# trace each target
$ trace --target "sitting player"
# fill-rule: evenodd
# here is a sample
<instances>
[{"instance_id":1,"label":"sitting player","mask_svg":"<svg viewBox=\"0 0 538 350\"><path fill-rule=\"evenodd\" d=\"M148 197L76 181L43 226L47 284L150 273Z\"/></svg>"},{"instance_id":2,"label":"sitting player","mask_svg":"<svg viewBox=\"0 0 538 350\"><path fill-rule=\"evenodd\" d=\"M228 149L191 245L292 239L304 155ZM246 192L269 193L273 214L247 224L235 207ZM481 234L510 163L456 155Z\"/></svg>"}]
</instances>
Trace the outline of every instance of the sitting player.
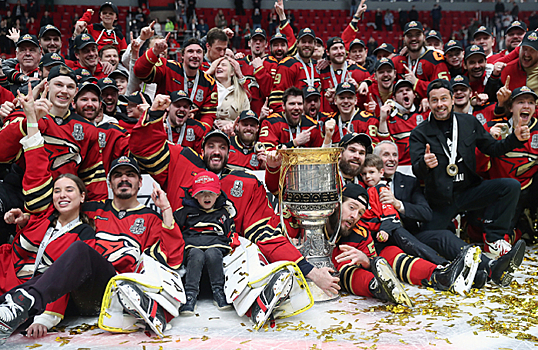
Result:
<instances>
[{"instance_id":1,"label":"sitting player","mask_svg":"<svg viewBox=\"0 0 538 350\"><path fill-rule=\"evenodd\" d=\"M206 266L208 271L215 305L221 310L231 309L231 305L227 303L224 291L224 281L223 258L231 249L231 236L235 231L235 225L226 208L227 197L221 190L220 180L214 172L202 171L194 178L192 188L192 196L187 191L183 200L183 206L174 213L174 217L183 235L185 242L184 260L186 269L185 286L187 301L181 308L179 313L183 316L189 316L194 315L195 309L203 267Z\"/></svg>"}]
</instances>

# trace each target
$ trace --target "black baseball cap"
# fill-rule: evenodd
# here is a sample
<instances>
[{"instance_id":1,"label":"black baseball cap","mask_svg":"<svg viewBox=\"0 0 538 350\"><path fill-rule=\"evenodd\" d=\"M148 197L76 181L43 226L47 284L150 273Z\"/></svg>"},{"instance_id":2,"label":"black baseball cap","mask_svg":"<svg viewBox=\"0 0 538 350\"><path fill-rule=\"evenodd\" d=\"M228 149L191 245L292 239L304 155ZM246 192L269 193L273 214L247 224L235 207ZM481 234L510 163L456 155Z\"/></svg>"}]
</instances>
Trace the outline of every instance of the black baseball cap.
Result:
<instances>
[{"instance_id":1,"label":"black baseball cap","mask_svg":"<svg viewBox=\"0 0 538 350\"><path fill-rule=\"evenodd\" d=\"M134 92L129 95L122 95L119 97L119 101L126 103L133 103L137 105L143 104L144 103L143 98L148 104L152 105L152 101L150 97L145 93L139 91L135 91L137 92Z\"/></svg>"},{"instance_id":2,"label":"black baseball cap","mask_svg":"<svg viewBox=\"0 0 538 350\"><path fill-rule=\"evenodd\" d=\"M343 147L344 148L350 144L353 143L358 143L364 146L368 154L372 153L372 141L370 137L366 134L364 133L349 133L345 135L344 135L339 143L339 147Z\"/></svg>"},{"instance_id":3,"label":"black baseball cap","mask_svg":"<svg viewBox=\"0 0 538 350\"><path fill-rule=\"evenodd\" d=\"M254 119L259 125L259 119L257 114L253 111L249 109L250 110L245 110L240 113L239 117L239 121L249 119Z\"/></svg>"},{"instance_id":4,"label":"black baseball cap","mask_svg":"<svg viewBox=\"0 0 538 350\"><path fill-rule=\"evenodd\" d=\"M122 156L112 161L108 177L109 180L116 169L121 166L128 166L134 169L140 177L141 175L140 167L139 167L138 163L135 158L124 156Z\"/></svg>"},{"instance_id":5,"label":"black baseball cap","mask_svg":"<svg viewBox=\"0 0 538 350\"><path fill-rule=\"evenodd\" d=\"M515 89L513 91L511 95L511 98L512 100L519 96L529 94L527 95L531 95L535 98L533 99L538 99L538 96L533 90L526 86L522 86Z\"/></svg>"},{"instance_id":6,"label":"black baseball cap","mask_svg":"<svg viewBox=\"0 0 538 350\"><path fill-rule=\"evenodd\" d=\"M393 90L394 94L399 88L405 86L403 85L407 85L411 87L412 90L414 86L409 80L401 79L394 84Z\"/></svg>"},{"instance_id":7,"label":"black baseball cap","mask_svg":"<svg viewBox=\"0 0 538 350\"><path fill-rule=\"evenodd\" d=\"M463 46L460 41L456 40L449 40L444 46L444 53L445 53L451 50L458 49L462 51L463 51Z\"/></svg>"},{"instance_id":8,"label":"black baseball cap","mask_svg":"<svg viewBox=\"0 0 538 350\"><path fill-rule=\"evenodd\" d=\"M466 60L471 56L475 54L479 54L485 56L483 57L487 57L482 46L476 45L471 45L466 48L465 51L464 59Z\"/></svg>"},{"instance_id":9,"label":"black baseball cap","mask_svg":"<svg viewBox=\"0 0 538 350\"><path fill-rule=\"evenodd\" d=\"M350 51L354 45L360 45L364 47L365 49L366 47L366 45L363 40L359 39L354 39L350 44L348 50Z\"/></svg>"},{"instance_id":10,"label":"black baseball cap","mask_svg":"<svg viewBox=\"0 0 538 350\"><path fill-rule=\"evenodd\" d=\"M205 47L201 41L198 38L192 37L188 38L186 38L183 42L182 47L183 49L191 45L196 45L200 46L205 52Z\"/></svg>"},{"instance_id":11,"label":"black baseball cap","mask_svg":"<svg viewBox=\"0 0 538 350\"><path fill-rule=\"evenodd\" d=\"M493 35L490 29L489 29L485 26L480 26L475 32L473 35L473 39L477 34L482 33L486 34L490 36L494 36Z\"/></svg>"},{"instance_id":12,"label":"black baseball cap","mask_svg":"<svg viewBox=\"0 0 538 350\"><path fill-rule=\"evenodd\" d=\"M280 33L276 33L271 37L270 42L271 43L276 40L284 40L287 44L288 42L288 40L285 34Z\"/></svg>"},{"instance_id":13,"label":"black baseball cap","mask_svg":"<svg viewBox=\"0 0 538 350\"><path fill-rule=\"evenodd\" d=\"M99 79L97 83L101 90L102 91L103 91L107 88L113 88L119 91L119 89L117 86L116 82L113 78L109 77L104 77L106 78Z\"/></svg>"},{"instance_id":14,"label":"black baseball cap","mask_svg":"<svg viewBox=\"0 0 538 350\"><path fill-rule=\"evenodd\" d=\"M74 41L74 50L77 51L82 49L88 45L93 44L97 45L97 44L92 36L86 33L84 33L77 36L76 37Z\"/></svg>"},{"instance_id":15,"label":"black baseball cap","mask_svg":"<svg viewBox=\"0 0 538 350\"><path fill-rule=\"evenodd\" d=\"M427 91L427 96L429 97L430 92L433 90L433 85L439 83L441 86L435 88L435 89L444 88L445 88L451 92L453 92L452 86L450 82L451 81L449 81L445 79L437 79L432 81L428 84Z\"/></svg>"},{"instance_id":16,"label":"black baseball cap","mask_svg":"<svg viewBox=\"0 0 538 350\"><path fill-rule=\"evenodd\" d=\"M429 30L426 34L426 38L424 39L435 38L442 42L442 37L440 32L432 29L433 30Z\"/></svg>"},{"instance_id":17,"label":"black baseball cap","mask_svg":"<svg viewBox=\"0 0 538 350\"><path fill-rule=\"evenodd\" d=\"M216 129L211 131L205 135L202 144L202 150L205 146L205 145L210 138L213 137L222 137L226 142L229 148L230 146L230 140L227 134L222 131L218 129Z\"/></svg>"},{"instance_id":18,"label":"black baseball cap","mask_svg":"<svg viewBox=\"0 0 538 350\"><path fill-rule=\"evenodd\" d=\"M316 37L315 40L315 41L325 47L325 43L323 41L320 37Z\"/></svg>"},{"instance_id":19,"label":"black baseball cap","mask_svg":"<svg viewBox=\"0 0 538 350\"><path fill-rule=\"evenodd\" d=\"M366 189L360 185L351 182L351 183L346 184L343 189L342 195L345 197L356 200L363 204L366 208L369 208L369 197L368 193Z\"/></svg>"},{"instance_id":20,"label":"black baseball cap","mask_svg":"<svg viewBox=\"0 0 538 350\"><path fill-rule=\"evenodd\" d=\"M18 46L26 42L31 43L38 47L40 47L40 45L38 39L35 35L27 34L25 34L19 38L16 44L16 47L20 47Z\"/></svg>"},{"instance_id":21,"label":"black baseball cap","mask_svg":"<svg viewBox=\"0 0 538 350\"><path fill-rule=\"evenodd\" d=\"M312 37L315 41L316 37L314 31L309 28L304 28L300 30L297 37L297 41L298 41L302 38L306 36L308 36Z\"/></svg>"},{"instance_id":22,"label":"black baseball cap","mask_svg":"<svg viewBox=\"0 0 538 350\"><path fill-rule=\"evenodd\" d=\"M321 98L321 93L314 87L308 86L310 87L307 87L303 88L303 95L305 100L310 97L313 96L320 96Z\"/></svg>"},{"instance_id":23,"label":"black baseball cap","mask_svg":"<svg viewBox=\"0 0 538 350\"><path fill-rule=\"evenodd\" d=\"M329 50L330 50L331 47L336 44L342 44L344 47L345 49L345 44L342 38L338 37L333 37L329 39L328 38L326 49Z\"/></svg>"},{"instance_id":24,"label":"black baseball cap","mask_svg":"<svg viewBox=\"0 0 538 350\"><path fill-rule=\"evenodd\" d=\"M524 22L517 20L513 22L512 22L508 28L507 28L505 33L507 33L511 30L515 28L519 28L526 32L528 30L527 26Z\"/></svg>"},{"instance_id":25,"label":"black baseball cap","mask_svg":"<svg viewBox=\"0 0 538 350\"><path fill-rule=\"evenodd\" d=\"M74 71L69 67L65 65L61 64L62 65L57 65L53 67L50 71L48 76L46 80L50 82L53 79L60 76L66 76L70 78L75 81L75 82L78 86L78 80L76 75Z\"/></svg>"},{"instance_id":26,"label":"black baseball cap","mask_svg":"<svg viewBox=\"0 0 538 350\"><path fill-rule=\"evenodd\" d=\"M265 30L261 28L256 28L252 33L250 39L252 39L256 36L260 36L264 38L263 39L267 40L267 35Z\"/></svg>"},{"instance_id":27,"label":"black baseball cap","mask_svg":"<svg viewBox=\"0 0 538 350\"><path fill-rule=\"evenodd\" d=\"M177 90L179 91L174 91L170 93L171 104L181 100L186 100L190 102L192 106L192 101L189 96L186 92L182 90Z\"/></svg>"},{"instance_id":28,"label":"black baseball cap","mask_svg":"<svg viewBox=\"0 0 538 350\"><path fill-rule=\"evenodd\" d=\"M115 77L120 76L124 77L125 79L129 79L129 75L127 71L121 69L117 69L115 70L109 74L109 78L110 77L115 79Z\"/></svg>"},{"instance_id":29,"label":"black baseball cap","mask_svg":"<svg viewBox=\"0 0 538 350\"><path fill-rule=\"evenodd\" d=\"M413 21L406 23L404 27L404 32L403 30L404 35L408 32L412 30L418 30L422 32L424 31L424 29L422 23L418 21Z\"/></svg>"},{"instance_id":30,"label":"black baseball cap","mask_svg":"<svg viewBox=\"0 0 538 350\"><path fill-rule=\"evenodd\" d=\"M59 64L65 64L65 60L62 56L55 52L51 53L48 53L42 56L41 61L40 59L39 67L48 67L52 65Z\"/></svg>"},{"instance_id":31,"label":"black baseball cap","mask_svg":"<svg viewBox=\"0 0 538 350\"><path fill-rule=\"evenodd\" d=\"M392 60L386 57L384 57L376 61L374 68L374 71L376 71L380 69L383 65L388 65L392 67L390 68L396 69Z\"/></svg>"},{"instance_id":32,"label":"black baseball cap","mask_svg":"<svg viewBox=\"0 0 538 350\"><path fill-rule=\"evenodd\" d=\"M97 84L93 82L87 80L79 84L78 89L77 95L76 95L75 99L85 90L93 90L98 97L100 101L101 98L101 90Z\"/></svg>"},{"instance_id":33,"label":"black baseball cap","mask_svg":"<svg viewBox=\"0 0 538 350\"><path fill-rule=\"evenodd\" d=\"M378 51L386 51L390 53L391 54L395 53L395 49L394 49L393 45L385 43L383 43L373 51L373 55L376 55Z\"/></svg>"},{"instance_id":34,"label":"black baseball cap","mask_svg":"<svg viewBox=\"0 0 538 350\"><path fill-rule=\"evenodd\" d=\"M99 12L101 12L102 11L104 7L111 7L114 12L118 15L119 15L118 7L111 2L104 2L100 7Z\"/></svg>"},{"instance_id":35,"label":"black baseball cap","mask_svg":"<svg viewBox=\"0 0 538 350\"><path fill-rule=\"evenodd\" d=\"M57 36L61 36L61 32L56 26L49 24L48 25L41 27L39 32L38 37L39 39L42 38L45 33L49 31L54 31L59 35Z\"/></svg>"},{"instance_id":36,"label":"black baseball cap","mask_svg":"<svg viewBox=\"0 0 538 350\"><path fill-rule=\"evenodd\" d=\"M336 96L346 92L350 92L351 93L356 94L356 89L354 85L347 82L343 82L343 83L338 84L336 88L335 95Z\"/></svg>"},{"instance_id":37,"label":"black baseball cap","mask_svg":"<svg viewBox=\"0 0 538 350\"><path fill-rule=\"evenodd\" d=\"M96 83L98 82L98 79L91 74L91 72L84 68L79 68L75 70L75 73L80 83L85 82L83 81L88 81Z\"/></svg>"},{"instance_id":38,"label":"black baseball cap","mask_svg":"<svg viewBox=\"0 0 538 350\"><path fill-rule=\"evenodd\" d=\"M470 85L468 77L461 75L457 75L450 80L450 83L453 89L455 86L462 85L468 88L470 88Z\"/></svg>"},{"instance_id":39,"label":"black baseball cap","mask_svg":"<svg viewBox=\"0 0 538 350\"><path fill-rule=\"evenodd\" d=\"M521 44L523 46L527 46L533 48L533 49L538 51L538 30L533 30L535 31L528 32L524 37Z\"/></svg>"}]
</instances>

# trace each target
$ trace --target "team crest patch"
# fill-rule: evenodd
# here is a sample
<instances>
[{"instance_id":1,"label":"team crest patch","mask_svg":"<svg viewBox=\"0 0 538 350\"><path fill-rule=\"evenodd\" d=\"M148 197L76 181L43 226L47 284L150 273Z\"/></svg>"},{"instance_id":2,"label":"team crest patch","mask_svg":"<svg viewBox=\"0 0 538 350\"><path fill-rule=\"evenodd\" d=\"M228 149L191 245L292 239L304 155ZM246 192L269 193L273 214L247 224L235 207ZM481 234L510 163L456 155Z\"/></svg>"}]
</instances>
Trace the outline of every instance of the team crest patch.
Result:
<instances>
[{"instance_id":1,"label":"team crest patch","mask_svg":"<svg viewBox=\"0 0 538 350\"><path fill-rule=\"evenodd\" d=\"M195 140L195 136L194 131L192 128L188 128L186 131L186 140L190 142L194 141Z\"/></svg>"},{"instance_id":2,"label":"team crest patch","mask_svg":"<svg viewBox=\"0 0 538 350\"><path fill-rule=\"evenodd\" d=\"M250 165L254 167L257 167L259 164L259 160L258 162L257 156L256 154L252 154L252 157L250 161Z\"/></svg>"},{"instance_id":3,"label":"team crest patch","mask_svg":"<svg viewBox=\"0 0 538 350\"><path fill-rule=\"evenodd\" d=\"M238 198L238 197L242 197L244 191L243 190L243 182L240 180L235 180L233 187L230 192L231 195Z\"/></svg>"},{"instance_id":4,"label":"team crest patch","mask_svg":"<svg viewBox=\"0 0 538 350\"><path fill-rule=\"evenodd\" d=\"M487 124L486 123L486 119L482 113L480 113L476 115L477 120L483 125Z\"/></svg>"},{"instance_id":5,"label":"team crest patch","mask_svg":"<svg viewBox=\"0 0 538 350\"><path fill-rule=\"evenodd\" d=\"M417 75L422 75L423 73L422 62L419 62L418 65L417 70L416 74L417 72Z\"/></svg>"},{"instance_id":6,"label":"team crest patch","mask_svg":"<svg viewBox=\"0 0 538 350\"><path fill-rule=\"evenodd\" d=\"M420 114L416 116L416 118L417 126L424 121L424 119L422 115Z\"/></svg>"},{"instance_id":7,"label":"team crest patch","mask_svg":"<svg viewBox=\"0 0 538 350\"><path fill-rule=\"evenodd\" d=\"M62 125L63 123L63 119L61 117L58 117L54 118L54 119L57 125Z\"/></svg>"},{"instance_id":8,"label":"team crest patch","mask_svg":"<svg viewBox=\"0 0 538 350\"><path fill-rule=\"evenodd\" d=\"M201 103L203 101L204 95L203 90L198 89L196 94L195 99L196 101Z\"/></svg>"},{"instance_id":9,"label":"team crest patch","mask_svg":"<svg viewBox=\"0 0 538 350\"><path fill-rule=\"evenodd\" d=\"M106 134L103 132L99 132L98 139L100 149L101 148L105 148L106 144Z\"/></svg>"},{"instance_id":10,"label":"team crest patch","mask_svg":"<svg viewBox=\"0 0 538 350\"><path fill-rule=\"evenodd\" d=\"M76 141L82 141L84 138L84 132L83 128L81 124L76 123L73 128L73 132L72 135Z\"/></svg>"},{"instance_id":11,"label":"team crest patch","mask_svg":"<svg viewBox=\"0 0 538 350\"><path fill-rule=\"evenodd\" d=\"M126 213L126 212L122 210L122 212L121 210L118 214L119 219L123 219L125 217Z\"/></svg>"},{"instance_id":12,"label":"team crest patch","mask_svg":"<svg viewBox=\"0 0 538 350\"><path fill-rule=\"evenodd\" d=\"M538 147L538 134L534 134L532 137L531 142L531 147L535 149L537 149Z\"/></svg>"},{"instance_id":13,"label":"team crest patch","mask_svg":"<svg viewBox=\"0 0 538 350\"><path fill-rule=\"evenodd\" d=\"M131 227L130 230L131 233L138 235L143 234L146 228L144 225L145 222L143 218L137 218Z\"/></svg>"}]
</instances>

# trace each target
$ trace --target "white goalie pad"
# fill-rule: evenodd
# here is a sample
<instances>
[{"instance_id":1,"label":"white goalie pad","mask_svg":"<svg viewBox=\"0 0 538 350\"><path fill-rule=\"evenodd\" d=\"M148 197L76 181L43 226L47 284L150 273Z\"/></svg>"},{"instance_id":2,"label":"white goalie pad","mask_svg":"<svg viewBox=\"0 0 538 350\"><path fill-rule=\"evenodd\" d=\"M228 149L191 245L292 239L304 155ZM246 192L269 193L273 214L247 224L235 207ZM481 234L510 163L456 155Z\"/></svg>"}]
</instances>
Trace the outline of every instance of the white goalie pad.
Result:
<instances>
[{"instance_id":1,"label":"white goalie pad","mask_svg":"<svg viewBox=\"0 0 538 350\"><path fill-rule=\"evenodd\" d=\"M178 273L161 264L149 256L143 254L143 261L144 267L141 273L125 273L114 276L109 282L106 288L103 298L98 323L100 328L107 331L124 333L136 331L145 325L136 324L141 321L123 311L123 308L118 298L118 292L117 283L122 280L130 281L134 283L148 296L154 300L173 316L176 317L179 315L179 307L186 301L186 297L181 279Z\"/></svg>"},{"instance_id":2,"label":"white goalie pad","mask_svg":"<svg viewBox=\"0 0 538 350\"><path fill-rule=\"evenodd\" d=\"M263 256L256 245L244 238L240 237L240 246L236 247L232 253L224 257L223 264L224 262L225 284L224 289L228 302L232 302L236 311L239 316L243 316L250 308L260 294L275 272L283 269L287 269L292 273L293 279L292 289L287 300L276 309L273 314L276 318L283 318L292 316L307 310L313 305L314 301L302 272L294 262L286 261L275 262L267 265L262 265L260 260Z\"/></svg>"}]
</instances>

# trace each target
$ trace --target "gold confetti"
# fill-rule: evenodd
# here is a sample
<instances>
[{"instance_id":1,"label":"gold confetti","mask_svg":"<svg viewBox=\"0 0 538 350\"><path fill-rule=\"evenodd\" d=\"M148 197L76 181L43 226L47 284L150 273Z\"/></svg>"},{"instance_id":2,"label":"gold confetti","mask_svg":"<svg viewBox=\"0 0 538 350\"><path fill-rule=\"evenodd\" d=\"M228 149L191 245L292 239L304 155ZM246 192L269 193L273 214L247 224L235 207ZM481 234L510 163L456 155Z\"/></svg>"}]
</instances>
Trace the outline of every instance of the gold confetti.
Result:
<instances>
[{"instance_id":1,"label":"gold confetti","mask_svg":"<svg viewBox=\"0 0 538 350\"><path fill-rule=\"evenodd\" d=\"M40 344L34 344L32 345L25 346L28 348L31 349L37 348L43 346Z\"/></svg>"}]
</instances>

